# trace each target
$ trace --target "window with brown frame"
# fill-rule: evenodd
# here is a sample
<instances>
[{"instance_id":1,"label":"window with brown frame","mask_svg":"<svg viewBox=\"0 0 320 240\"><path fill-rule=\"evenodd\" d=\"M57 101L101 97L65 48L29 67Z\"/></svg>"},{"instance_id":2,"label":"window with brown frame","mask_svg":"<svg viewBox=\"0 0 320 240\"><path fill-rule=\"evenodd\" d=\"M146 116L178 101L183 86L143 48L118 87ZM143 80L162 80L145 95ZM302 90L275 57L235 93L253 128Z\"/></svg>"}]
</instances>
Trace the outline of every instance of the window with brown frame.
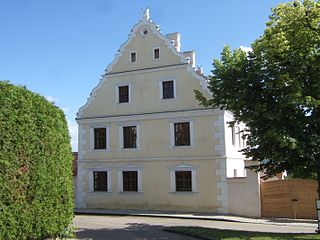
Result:
<instances>
[{"instance_id":1,"label":"window with brown frame","mask_svg":"<svg viewBox=\"0 0 320 240\"><path fill-rule=\"evenodd\" d=\"M174 98L174 81L170 80L172 81L163 81L162 84L163 95L163 99L169 99Z\"/></svg>"},{"instance_id":2,"label":"window with brown frame","mask_svg":"<svg viewBox=\"0 0 320 240\"><path fill-rule=\"evenodd\" d=\"M131 192L137 192L138 190L138 172L136 171L124 171L122 172L123 176L123 191L126 192L126 191Z\"/></svg>"},{"instance_id":3,"label":"window with brown frame","mask_svg":"<svg viewBox=\"0 0 320 240\"><path fill-rule=\"evenodd\" d=\"M175 173L176 187L176 191L179 192L191 192L192 190L192 176L191 171L176 171Z\"/></svg>"},{"instance_id":4,"label":"window with brown frame","mask_svg":"<svg viewBox=\"0 0 320 240\"><path fill-rule=\"evenodd\" d=\"M181 122L179 123L174 123L174 130L175 142L175 146L189 146L190 144L190 123L188 122Z\"/></svg>"},{"instance_id":5,"label":"window with brown frame","mask_svg":"<svg viewBox=\"0 0 320 240\"><path fill-rule=\"evenodd\" d=\"M125 85L127 86L119 86L118 91L119 89L119 103L125 103L129 102L129 86Z\"/></svg>"},{"instance_id":6,"label":"window with brown frame","mask_svg":"<svg viewBox=\"0 0 320 240\"><path fill-rule=\"evenodd\" d=\"M127 127L123 127L123 148L136 148L137 146L137 127L135 126L125 126Z\"/></svg>"},{"instance_id":7,"label":"window with brown frame","mask_svg":"<svg viewBox=\"0 0 320 240\"><path fill-rule=\"evenodd\" d=\"M107 183L108 185L107 178L107 172L101 171L95 171L94 173L93 171L94 185L94 191L108 191L108 190Z\"/></svg>"},{"instance_id":8,"label":"window with brown frame","mask_svg":"<svg viewBox=\"0 0 320 240\"><path fill-rule=\"evenodd\" d=\"M94 149L106 149L106 128L94 128Z\"/></svg>"}]
</instances>

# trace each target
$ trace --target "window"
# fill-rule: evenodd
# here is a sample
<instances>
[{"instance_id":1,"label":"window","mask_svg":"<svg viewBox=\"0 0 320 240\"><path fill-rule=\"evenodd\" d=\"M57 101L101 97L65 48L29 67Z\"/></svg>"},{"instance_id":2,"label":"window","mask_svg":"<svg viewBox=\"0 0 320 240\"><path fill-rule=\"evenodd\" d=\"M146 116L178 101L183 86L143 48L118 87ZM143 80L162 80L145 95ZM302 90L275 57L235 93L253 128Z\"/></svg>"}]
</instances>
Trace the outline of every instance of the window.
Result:
<instances>
[{"instance_id":1,"label":"window","mask_svg":"<svg viewBox=\"0 0 320 240\"><path fill-rule=\"evenodd\" d=\"M88 176L87 174L88 180L88 191L91 192L111 193L112 191L112 169L110 168L101 168L101 166L92 169L88 169Z\"/></svg>"},{"instance_id":2,"label":"window","mask_svg":"<svg viewBox=\"0 0 320 240\"><path fill-rule=\"evenodd\" d=\"M123 127L123 148L137 148L137 127L135 126L127 126Z\"/></svg>"},{"instance_id":3,"label":"window","mask_svg":"<svg viewBox=\"0 0 320 240\"><path fill-rule=\"evenodd\" d=\"M232 170L234 171L234 175L233 173L235 179L236 178L238 177L237 170L237 169Z\"/></svg>"},{"instance_id":4,"label":"window","mask_svg":"<svg viewBox=\"0 0 320 240\"><path fill-rule=\"evenodd\" d=\"M154 49L154 56L153 54L154 58L155 59L159 59L160 57L160 50L161 49L158 48Z\"/></svg>"},{"instance_id":5,"label":"window","mask_svg":"<svg viewBox=\"0 0 320 240\"><path fill-rule=\"evenodd\" d=\"M163 94L162 94L163 99L169 99L174 98L174 81L163 81L162 84L162 90Z\"/></svg>"},{"instance_id":6,"label":"window","mask_svg":"<svg viewBox=\"0 0 320 240\"><path fill-rule=\"evenodd\" d=\"M142 173L143 167L141 166L126 165L119 168L118 169L118 192L123 193L123 192L138 193L142 193Z\"/></svg>"},{"instance_id":7,"label":"window","mask_svg":"<svg viewBox=\"0 0 320 240\"><path fill-rule=\"evenodd\" d=\"M118 89L119 94L118 99L119 97L119 103L128 103L129 101L129 86L127 85L125 86L119 86Z\"/></svg>"},{"instance_id":8,"label":"window","mask_svg":"<svg viewBox=\"0 0 320 240\"><path fill-rule=\"evenodd\" d=\"M236 146L234 145L236 145L235 140L235 126L232 126L231 129L232 143L232 145Z\"/></svg>"},{"instance_id":9,"label":"window","mask_svg":"<svg viewBox=\"0 0 320 240\"><path fill-rule=\"evenodd\" d=\"M106 133L106 128L94 128L94 149L106 149L106 138L107 140Z\"/></svg>"},{"instance_id":10,"label":"window","mask_svg":"<svg viewBox=\"0 0 320 240\"><path fill-rule=\"evenodd\" d=\"M95 171L94 170L93 175L94 191L108 191L108 172L106 171Z\"/></svg>"},{"instance_id":11,"label":"window","mask_svg":"<svg viewBox=\"0 0 320 240\"><path fill-rule=\"evenodd\" d=\"M175 172L176 190L178 192L192 192L192 175L191 171L177 171Z\"/></svg>"},{"instance_id":12,"label":"window","mask_svg":"<svg viewBox=\"0 0 320 240\"><path fill-rule=\"evenodd\" d=\"M130 62L132 63L136 62L137 58L136 54L137 56L136 52L131 52L130 55Z\"/></svg>"},{"instance_id":13,"label":"window","mask_svg":"<svg viewBox=\"0 0 320 240\"><path fill-rule=\"evenodd\" d=\"M241 139L241 132L240 127L237 127L238 141L238 147L241 148L242 147L241 142L242 144Z\"/></svg>"},{"instance_id":14,"label":"window","mask_svg":"<svg viewBox=\"0 0 320 240\"><path fill-rule=\"evenodd\" d=\"M136 171L124 171L122 172L123 176L123 191L126 192L137 192L138 190L138 172Z\"/></svg>"},{"instance_id":15,"label":"window","mask_svg":"<svg viewBox=\"0 0 320 240\"><path fill-rule=\"evenodd\" d=\"M174 130L175 146L189 146L190 144L190 123L188 122L181 122L177 123L174 123Z\"/></svg>"},{"instance_id":16,"label":"window","mask_svg":"<svg viewBox=\"0 0 320 240\"><path fill-rule=\"evenodd\" d=\"M169 192L174 193L194 193L198 192L197 187L197 167L187 164L182 164L174 166L173 166L169 168L170 182L170 187Z\"/></svg>"}]
</instances>

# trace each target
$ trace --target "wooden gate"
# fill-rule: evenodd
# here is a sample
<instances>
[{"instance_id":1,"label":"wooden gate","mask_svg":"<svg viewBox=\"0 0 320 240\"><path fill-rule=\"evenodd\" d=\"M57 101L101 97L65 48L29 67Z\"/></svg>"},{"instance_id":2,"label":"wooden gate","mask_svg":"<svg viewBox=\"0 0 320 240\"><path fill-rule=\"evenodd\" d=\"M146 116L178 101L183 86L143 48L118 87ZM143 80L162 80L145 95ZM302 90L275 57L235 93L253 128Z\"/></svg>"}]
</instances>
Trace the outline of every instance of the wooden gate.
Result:
<instances>
[{"instance_id":1,"label":"wooden gate","mask_svg":"<svg viewBox=\"0 0 320 240\"><path fill-rule=\"evenodd\" d=\"M261 205L262 217L270 217L289 218L312 219L317 219L315 202L317 198L317 181L300 179L291 179L289 180L282 180L266 182L261 182Z\"/></svg>"}]
</instances>

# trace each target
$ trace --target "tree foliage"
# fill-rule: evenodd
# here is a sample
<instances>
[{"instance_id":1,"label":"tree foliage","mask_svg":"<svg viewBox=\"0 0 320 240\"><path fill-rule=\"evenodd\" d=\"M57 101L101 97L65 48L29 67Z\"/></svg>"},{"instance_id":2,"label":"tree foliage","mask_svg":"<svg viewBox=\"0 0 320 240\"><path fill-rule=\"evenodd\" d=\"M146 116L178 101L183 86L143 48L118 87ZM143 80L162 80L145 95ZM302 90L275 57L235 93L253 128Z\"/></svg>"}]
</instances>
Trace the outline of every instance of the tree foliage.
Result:
<instances>
[{"instance_id":1,"label":"tree foliage","mask_svg":"<svg viewBox=\"0 0 320 240\"><path fill-rule=\"evenodd\" d=\"M67 126L63 111L37 94L30 92L26 88L16 86L0 80L0 239L42 239L46 237L53 237L61 235L69 225L73 218L72 157Z\"/></svg>"},{"instance_id":2,"label":"tree foliage","mask_svg":"<svg viewBox=\"0 0 320 240\"><path fill-rule=\"evenodd\" d=\"M246 53L240 49L232 51L226 46L223 50L220 60L214 60L212 75L209 82L209 88L212 93L212 99L205 99L200 92L196 92L197 99L206 106L219 107L233 112L236 121L240 121L245 123L251 133L247 137L248 146L242 151L248 156L260 162L255 169L265 171L269 177L281 171L286 170L300 177L308 177L319 169L320 159L320 5L319 1L306 0L302 2L296 1L278 5L272 12L263 35L252 44L252 51Z\"/></svg>"}]
</instances>

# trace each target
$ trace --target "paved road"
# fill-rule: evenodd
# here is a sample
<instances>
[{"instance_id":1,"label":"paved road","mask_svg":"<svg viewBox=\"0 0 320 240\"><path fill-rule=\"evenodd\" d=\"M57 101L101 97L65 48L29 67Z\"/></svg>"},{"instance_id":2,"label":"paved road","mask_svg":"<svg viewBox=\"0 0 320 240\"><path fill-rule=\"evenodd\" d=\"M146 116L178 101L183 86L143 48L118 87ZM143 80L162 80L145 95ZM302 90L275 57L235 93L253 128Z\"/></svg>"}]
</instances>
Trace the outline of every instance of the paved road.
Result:
<instances>
[{"instance_id":1,"label":"paved road","mask_svg":"<svg viewBox=\"0 0 320 240\"><path fill-rule=\"evenodd\" d=\"M77 237L80 239L105 240L174 240L196 240L196 238L189 237L163 231L163 228L169 226L197 226L224 229L229 229L249 231L274 232L309 233L313 233L315 229L311 227L283 226L277 225L256 224L252 223L243 223L219 221L186 219L165 218L149 217L125 216L101 216L77 215L74 220L74 224L77 229Z\"/></svg>"}]
</instances>

